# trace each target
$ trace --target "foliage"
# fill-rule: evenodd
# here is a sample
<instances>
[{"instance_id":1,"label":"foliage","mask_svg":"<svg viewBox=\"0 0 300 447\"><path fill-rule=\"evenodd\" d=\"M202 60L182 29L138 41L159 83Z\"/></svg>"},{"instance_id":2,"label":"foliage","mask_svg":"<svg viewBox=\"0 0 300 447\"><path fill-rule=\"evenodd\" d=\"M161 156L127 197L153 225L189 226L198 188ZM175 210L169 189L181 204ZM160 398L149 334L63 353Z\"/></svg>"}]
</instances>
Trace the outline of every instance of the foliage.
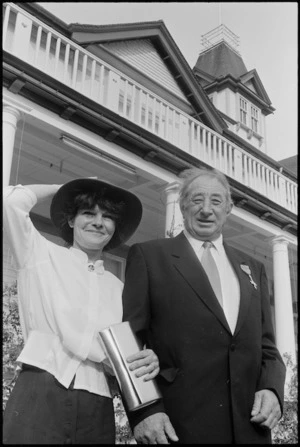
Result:
<instances>
[{"instance_id":1,"label":"foliage","mask_svg":"<svg viewBox=\"0 0 300 447\"><path fill-rule=\"evenodd\" d=\"M5 285L3 291L3 410L5 409L6 403L15 384L19 370L16 361L23 347L23 339L19 321L18 303L17 294L17 286L16 282L10 285ZM116 432L116 444L131 444L135 443L123 405L118 386L115 379L112 377L111 382L112 393L114 397L113 400L115 410Z\"/></svg>"},{"instance_id":2,"label":"foliage","mask_svg":"<svg viewBox=\"0 0 300 447\"><path fill-rule=\"evenodd\" d=\"M10 393L15 383L18 373L18 368L16 362L16 360L23 347L23 339L19 322L18 304L17 297L17 286L15 282L11 285L5 285L3 292L3 333L2 335L3 345L3 409L4 409Z\"/></svg>"},{"instance_id":3,"label":"foliage","mask_svg":"<svg viewBox=\"0 0 300 447\"><path fill-rule=\"evenodd\" d=\"M273 444L298 444L298 383L297 366L293 362L292 357L288 354L284 354L284 358L287 369L290 369L291 376L289 381L284 404L284 410L283 415L278 424L272 432Z\"/></svg>"},{"instance_id":4,"label":"foliage","mask_svg":"<svg viewBox=\"0 0 300 447\"><path fill-rule=\"evenodd\" d=\"M116 429L116 444L137 444L133 436L128 420L123 404L122 399L120 393L119 387L115 378L111 377L109 381L110 388L113 396L114 409L115 413Z\"/></svg>"},{"instance_id":5,"label":"foliage","mask_svg":"<svg viewBox=\"0 0 300 447\"><path fill-rule=\"evenodd\" d=\"M122 402L121 395L118 393L114 398L114 404L116 423L116 444L136 444L136 442L131 431L124 407Z\"/></svg>"}]
</instances>

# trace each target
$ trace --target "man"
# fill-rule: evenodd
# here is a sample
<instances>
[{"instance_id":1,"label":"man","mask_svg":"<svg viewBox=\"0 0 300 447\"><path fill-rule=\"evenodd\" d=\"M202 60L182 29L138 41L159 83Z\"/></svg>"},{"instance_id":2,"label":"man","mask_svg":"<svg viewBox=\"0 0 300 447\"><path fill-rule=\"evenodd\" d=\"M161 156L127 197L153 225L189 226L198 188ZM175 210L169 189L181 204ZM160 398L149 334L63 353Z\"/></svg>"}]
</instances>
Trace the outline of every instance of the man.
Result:
<instances>
[{"instance_id":1,"label":"man","mask_svg":"<svg viewBox=\"0 0 300 447\"><path fill-rule=\"evenodd\" d=\"M190 170L183 183L180 194L180 206L184 221L184 231L175 238L152 241L132 246L128 255L123 302L124 309L123 320L130 321L133 329L144 343L148 344L158 356L161 370L156 379L164 400L129 415L136 439L140 443L167 443L171 442L205 444L271 443L271 430L279 420L282 413L285 366L275 345L269 300L267 280L264 267L261 263L247 255L223 243L222 229L233 206L226 176L215 170L197 170ZM214 279L206 264L208 257L213 264ZM206 247L206 241L213 242L213 247Z\"/></svg>"}]
</instances>

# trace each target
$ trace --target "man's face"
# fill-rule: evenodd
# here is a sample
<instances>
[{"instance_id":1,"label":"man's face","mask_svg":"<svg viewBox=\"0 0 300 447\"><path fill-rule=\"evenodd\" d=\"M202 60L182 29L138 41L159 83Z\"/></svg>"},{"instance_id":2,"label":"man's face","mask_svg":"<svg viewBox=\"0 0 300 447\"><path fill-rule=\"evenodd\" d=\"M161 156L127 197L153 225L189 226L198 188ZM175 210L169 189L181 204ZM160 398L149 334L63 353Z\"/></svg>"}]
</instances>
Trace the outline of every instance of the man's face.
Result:
<instances>
[{"instance_id":1,"label":"man's face","mask_svg":"<svg viewBox=\"0 0 300 447\"><path fill-rule=\"evenodd\" d=\"M193 181L189 186L188 193L183 205L182 212L184 220L184 224L187 231L195 238L201 240L214 240L218 238L222 232L222 228L232 208L232 204L227 202L226 195L226 191L221 182L217 179L208 175L203 175Z\"/></svg>"}]
</instances>

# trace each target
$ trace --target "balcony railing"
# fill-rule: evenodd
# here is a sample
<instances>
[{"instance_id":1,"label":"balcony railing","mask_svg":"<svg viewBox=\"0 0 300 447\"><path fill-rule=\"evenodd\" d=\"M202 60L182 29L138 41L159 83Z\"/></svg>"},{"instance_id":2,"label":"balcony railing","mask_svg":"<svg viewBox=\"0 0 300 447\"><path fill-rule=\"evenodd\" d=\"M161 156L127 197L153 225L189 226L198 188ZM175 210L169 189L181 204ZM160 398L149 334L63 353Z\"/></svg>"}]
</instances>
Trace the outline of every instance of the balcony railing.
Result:
<instances>
[{"instance_id":1,"label":"balcony railing","mask_svg":"<svg viewBox=\"0 0 300 447\"><path fill-rule=\"evenodd\" d=\"M5 3L4 7L3 22L3 49L85 96L140 126L211 166L220 170L225 174L296 214L297 210L297 184L278 171L242 149L149 90L101 60L12 3Z\"/></svg>"}]
</instances>

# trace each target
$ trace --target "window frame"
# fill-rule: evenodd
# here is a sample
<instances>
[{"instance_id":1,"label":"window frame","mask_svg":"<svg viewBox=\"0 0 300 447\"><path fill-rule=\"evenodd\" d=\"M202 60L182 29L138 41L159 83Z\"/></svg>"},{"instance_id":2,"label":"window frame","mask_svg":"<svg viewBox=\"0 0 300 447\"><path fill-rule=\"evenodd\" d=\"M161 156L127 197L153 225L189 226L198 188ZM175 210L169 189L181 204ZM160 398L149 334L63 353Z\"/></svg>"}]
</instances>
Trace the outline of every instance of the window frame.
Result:
<instances>
[{"instance_id":1,"label":"window frame","mask_svg":"<svg viewBox=\"0 0 300 447\"><path fill-rule=\"evenodd\" d=\"M261 131L261 113L260 109L251 102L246 99L241 95L239 95L239 122L241 126L253 135L259 138L262 138Z\"/></svg>"},{"instance_id":2,"label":"window frame","mask_svg":"<svg viewBox=\"0 0 300 447\"><path fill-rule=\"evenodd\" d=\"M240 99L239 103L239 107L240 115L239 113L240 123L248 127L248 101L244 98L241 96L238 98Z\"/></svg>"},{"instance_id":3,"label":"window frame","mask_svg":"<svg viewBox=\"0 0 300 447\"><path fill-rule=\"evenodd\" d=\"M251 118L251 129L254 133L259 134L259 109L254 106L251 104L250 110Z\"/></svg>"}]
</instances>

